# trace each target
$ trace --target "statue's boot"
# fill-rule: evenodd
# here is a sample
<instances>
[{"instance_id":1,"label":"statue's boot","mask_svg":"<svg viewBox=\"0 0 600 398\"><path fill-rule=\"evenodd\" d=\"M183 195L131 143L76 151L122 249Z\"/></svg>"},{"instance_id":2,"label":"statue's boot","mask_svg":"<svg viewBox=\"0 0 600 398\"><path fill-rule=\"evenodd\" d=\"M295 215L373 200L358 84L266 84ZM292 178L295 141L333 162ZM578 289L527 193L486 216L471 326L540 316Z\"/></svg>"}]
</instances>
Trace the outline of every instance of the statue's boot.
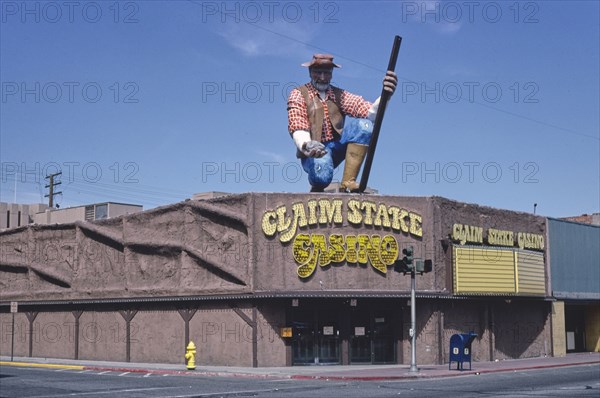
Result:
<instances>
[{"instance_id":1,"label":"statue's boot","mask_svg":"<svg viewBox=\"0 0 600 398\"><path fill-rule=\"evenodd\" d=\"M341 184L340 185L340 192L345 192L348 190L352 192L358 190L359 186L356 180L361 166L368 150L368 145L353 143L348 143L346 151L344 170Z\"/></svg>"}]
</instances>

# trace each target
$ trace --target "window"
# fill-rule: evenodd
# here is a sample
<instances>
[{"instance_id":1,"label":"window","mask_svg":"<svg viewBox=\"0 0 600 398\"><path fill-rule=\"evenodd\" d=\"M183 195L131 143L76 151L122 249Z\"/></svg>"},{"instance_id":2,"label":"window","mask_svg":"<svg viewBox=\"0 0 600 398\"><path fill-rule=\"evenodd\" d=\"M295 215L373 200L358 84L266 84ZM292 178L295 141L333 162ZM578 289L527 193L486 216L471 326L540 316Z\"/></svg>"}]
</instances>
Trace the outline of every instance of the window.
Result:
<instances>
[{"instance_id":1,"label":"window","mask_svg":"<svg viewBox=\"0 0 600 398\"><path fill-rule=\"evenodd\" d=\"M94 220L94 207L93 205L91 206L86 206L85 209L85 219L86 221L90 221Z\"/></svg>"},{"instance_id":2,"label":"window","mask_svg":"<svg viewBox=\"0 0 600 398\"><path fill-rule=\"evenodd\" d=\"M104 204L100 205L96 205L95 210L95 218L96 220L109 218L108 217L108 206L107 204Z\"/></svg>"}]
</instances>

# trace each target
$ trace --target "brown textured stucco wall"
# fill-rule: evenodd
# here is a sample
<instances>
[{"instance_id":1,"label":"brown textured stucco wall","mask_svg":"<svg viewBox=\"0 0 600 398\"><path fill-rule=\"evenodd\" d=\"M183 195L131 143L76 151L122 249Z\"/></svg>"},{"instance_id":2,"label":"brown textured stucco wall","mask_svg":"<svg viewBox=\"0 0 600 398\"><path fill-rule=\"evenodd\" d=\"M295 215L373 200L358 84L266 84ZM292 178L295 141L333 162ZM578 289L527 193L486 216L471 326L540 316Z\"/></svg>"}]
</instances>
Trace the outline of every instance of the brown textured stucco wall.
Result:
<instances>
[{"instance_id":1,"label":"brown textured stucco wall","mask_svg":"<svg viewBox=\"0 0 600 398\"><path fill-rule=\"evenodd\" d=\"M195 343L197 350L196 365L237 366L252 366L252 329L242 318L226 305L216 303L209 308L204 307L199 309L190 322L190 339ZM251 317L251 308L246 308L242 310L247 316Z\"/></svg>"},{"instance_id":2,"label":"brown textured stucco wall","mask_svg":"<svg viewBox=\"0 0 600 398\"><path fill-rule=\"evenodd\" d=\"M126 323L122 316L117 312L113 311L84 311L80 317L79 336L79 359L99 360L126 361ZM132 341L137 339L137 331L144 326L136 322L134 317L132 324Z\"/></svg>"},{"instance_id":3,"label":"brown textured stucco wall","mask_svg":"<svg viewBox=\"0 0 600 398\"><path fill-rule=\"evenodd\" d=\"M284 302L274 300L268 303L264 303L258 306L258 337L257 341L258 355L258 366L286 366L286 342L284 338L280 337L280 328L286 326L285 311Z\"/></svg>"},{"instance_id":4,"label":"brown textured stucco wall","mask_svg":"<svg viewBox=\"0 0 600 398\"><path fill-rule=\"evenodd\" d=\"M255 202L254 210L255 228L256 232L255 245L258 260L255 272L255 291L262 291L374 290L381 291L410 291L410 278L399 278L390 265L384 274L368 264L334 263L324 266L318 266L309 278L300 278L297 273L299 265L293 258L293 239L288 242L282 242L280 232L273 236L267 236L261 228L261 222L266 211L272 211L281 206L286 205L286 217L292 217L292 206L297 203L307 204L311 200L342 200L342 223L321 224L298 227L296 236L301 233L308 234L324 234L326 239L332 234L351 235L363 234L383 236L388 235L394 236L399 245L400 255L403 248L411 244L415 249L415 258L420 257L430 258L433 252L432 236L433 220L429 198L368 195L358 196L354 195L310 194L297 195L283 194L253 194ZM395 206L419 214L422 218L422 238L381 226L365 225L356 226L348 222L348 200L370 201L376 205ZM420 277L420 289L424 291L436 290L433 273Z\"/></svg>"},{"instance_id":5,"label":"brown textured stucco wall","mask_svg":"<svg viewBox=\"0 0 600 398\"><path fill-rule=\"evenodd\" d=\"M27 356L29 348L29 323L24 313L17 313L14 317L14 356ZM0 355L5 356L10 356L13 342L12 333L12 314L8 313L2 313L0 316L0 328L2 335L0 341Z\"/></svg>"},{"instance_id":6,"label":"brown textured stucco wall","mask_svg":"<svg viewBox=\"0 0 600 398\"><path fill-rule=\"evenodd\" d=\"M185 354L184 345L184 322L178 312L174 311L138 311L132 320L131 353L131 362L168 363L183 363Z\"/></svg>"},{"instance_id":7,"label":"brown textured stucco wall","mask_svg":"<svg viewBox=\"0 0 600 398\"><path fill-rule=\"evenodd\" d=\"M206 202L188 201L145 212L103 221L44 226L31 226L0 233L0 285L3 300L57 300L124 297L169 296L220 293L239 293L251 291L250 260L247 254L250 227L247 220L249 194L229 197L217 205Z\"/></svg>"},{"instance_id":8,"label":"brown textured stucco wall","mask_svg":"<svg viewBox=\"0 0 600 398\"><path fill-rule=\"evenodd\" d=\"M544 234L545 226L543 218L523 213L511 212L434 197L430 198L368 195L264 194L253 193L223 197L208 201L190 201L100 222L28 227L1 233L0 282L3 300L55 300L121 297L145 297L278 291L354 290L409 291L409 278L399 278L389 264L384 272L370 265L344 262L318 266L309 278L300 278L297 273L299 265L293 258L293 238L286 242L281 241L281 232L268 237L261 225L266 212L285 206L285 217L289 221L294 203L306 205L310 200L341 201L342 223L317 224L297 228L294 234L323 234L327 240L334 233L346 237L362 234L381 237L393 235L400 251L408 245L415 246L415 258L433 259L435 272L419 277L419 291L451 293L451 252L448 239L455 222L483 227ZM348 222L349 200L404 209L422 216L422 237L383 226L369 225L364 222L357 226Z\"/></svg>"},{"instance_id":9,"label":"brown textured stucco wall","mask_svg":"<svg viewBox=\"0 0 600 398\"><path fill-rule=\"evenodd\" d=\"M33 324L32 340L33 344L32 355L36 357L53 358L74 358L74 338L75 334L74 323L74 318L70 312L52 312L50 313L39 313Z\"/></svg>"},{"instance_id":10,"label":"brown textured stucco wall","mask_svg":"<svg viewBox=\"0 0 600 398\"><path fill-rule=\"evenodd\" d=\"M549 324L547 320L550 313L548 303L542 302L519 302L511 301L510 303L504 302L495 306L494 336L495 340L495 359L527 358L551 355L551 343L549 337Z\"/></svg>"},{"instance_id":11,"label":"brown textured stucco wall","mask_svg":"<svg viewBox=\"0 0 600 398\"><path fill-rule=\"evenodd\" d=\"M391 236L398 242L399 251L411 244L415 249L415 256L433 260L434 272L417 276L417 292L449 296L452 292L452 258L450 234L454 223L540 234L545 232L545 219L528 214L506 211L434 197L424 198L368 195L253 193L224 197L206 201L188 201L145 212L103 221L47 226L30 226L0 233L0 277L1 301L27 301L99 299L166 298L221 294L336 292L409 293L411 277L396 272L388 265L385 273L368 264L338 263L316 268L311 278L300 278L297 273L299 265L293 258L292 241L281 243L279 231L274 237L265 235L262 224L264 213L284 205L289 215L293 205L314 200L342 200L342 223L310 225L298 229L295 233ZM472 330L479 334L473 345L474 361L545 355L549 337L548 306L543 302L508 302L480 297L463 300L440 300L433 297L417 301L417 334L419 363L437 363L447 361L449 339L452 334ZM257 305L257 366L285 366L291 342L279 336L280 327L289 326L286 314L291 299L272 299L187 302L185 307L196 310L189 323L190 338L197 346L197 365L253 366L252 306ZM117 304L110 307L81 304L73 310L81 310L78 358L84 359L126 361L126 323L119 310L136 310L131 322L130 361L184 363L185 322L174 304ZM46 328L47 339L33 342L33 356L75 357L75 343L71 334L75 318L72 312L32 304L19 310L40 311L33 330ZM422 217L422 237L376 225L353 225L347 221L348 200L357 200L405 209ZM400 363L410 363L410 310L405 299L397 298L397 322L403 326L396 333ZM29 322L23 313L18 313L16 330L15 356L29 356ZM2 335L0 353L10 355L10 314L2 313L0 317Z\"/></svg>"}]
</instances>

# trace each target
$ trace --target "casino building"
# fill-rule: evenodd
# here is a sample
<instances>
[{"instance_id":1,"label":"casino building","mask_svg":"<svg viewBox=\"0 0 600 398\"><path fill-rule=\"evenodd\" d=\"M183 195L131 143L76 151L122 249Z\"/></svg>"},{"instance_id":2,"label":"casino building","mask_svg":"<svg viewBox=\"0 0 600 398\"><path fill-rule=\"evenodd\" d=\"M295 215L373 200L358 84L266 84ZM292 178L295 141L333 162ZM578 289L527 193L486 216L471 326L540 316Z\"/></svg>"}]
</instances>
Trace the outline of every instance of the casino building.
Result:
<instances>
[{"instance_id":1,"label":"casino building","mask_svg":"<svg viewBox=\"0 0 600 398\"><path fill-rule=\"evenodd\" d=\"M185 346L191 339L197 347L197 365L266 366L373 363L410 364L410 276L394 271L394 264L402 255L402 249L413 245L416 258L432 261L432 272L417 275L417 364L447 364L450 337L456 333L476 332L472 350L474 361L554 355L547 240L547 220L543 217L453 201L445 198L339 194L246 193L203 200L192 200L112 219L49 225L30 225L0 233L0 317L1 331L0 354L18 356L145 362L184 363ZM18 303L13 335L10 302Z\"/></svg>"}]
</instances>

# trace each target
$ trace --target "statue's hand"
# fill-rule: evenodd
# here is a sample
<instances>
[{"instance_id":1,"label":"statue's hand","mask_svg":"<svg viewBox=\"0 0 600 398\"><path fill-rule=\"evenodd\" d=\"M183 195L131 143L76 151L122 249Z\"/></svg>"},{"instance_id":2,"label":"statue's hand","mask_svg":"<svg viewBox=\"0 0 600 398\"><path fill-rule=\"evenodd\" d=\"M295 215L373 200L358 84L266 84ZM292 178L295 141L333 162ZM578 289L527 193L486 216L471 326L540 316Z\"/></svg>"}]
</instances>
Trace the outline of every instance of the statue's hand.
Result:
<instances>
[{"instance_id":1,"label":"statue's hand","mask_svg":"<svg viewBox=\"0 0 600 398\"><path fill-rule=\"evenodd\" d=\"M388 92L389 92L392 96L395 91L397 83L397 75L392 71L387 71L383 81L383 84L384 90Z\"/></svg>"},{"instance_id":2,"label":"statue's hand","mask_svg":"<svg viewBox=\"0 0 600 398\"><path fill-rule=\"evenodd\" d=\"M324 145L320 142L312 140L314 141L309 141L304 143L302 147L302 152L305 156L310 157L314 157L318 158L323 157L327 153Z\"/></svg>"}]
</instances>

